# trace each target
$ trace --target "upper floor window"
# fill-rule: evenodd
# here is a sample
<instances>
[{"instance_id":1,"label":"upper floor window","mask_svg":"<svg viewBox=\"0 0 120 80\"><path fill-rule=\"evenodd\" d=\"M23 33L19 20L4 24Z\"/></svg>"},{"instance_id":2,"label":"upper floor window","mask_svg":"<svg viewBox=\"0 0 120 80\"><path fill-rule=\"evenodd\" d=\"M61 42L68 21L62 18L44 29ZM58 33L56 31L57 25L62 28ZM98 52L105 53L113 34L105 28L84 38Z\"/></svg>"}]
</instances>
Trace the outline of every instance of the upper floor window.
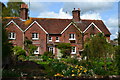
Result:
<instances>
[{"instance_id":1,"label":"upper floor window","mask_svg":"<svg viewBox=\"0 0 120 80\"><path fill-rule=\"evenodd\" d=\"M38 33L32 33L32 39L36 40L40 38L38 38Z\"/></svg>"},{"instance_id":2,"label":"upper floor window","mask_svg":"<svg viewBox=\"0 0 120 80\"><path fill-rule=\"evenodd\" d=\"M59 42L59 37L56 37L56 42Z\"/></svg>"},{"instance_id":3,"label":"upper floor window","mask_svg":"<svg viewBox=\"0 0 120 80\"><path fill-rule=\"evenodd\" d=\"M49 37L49 41L52 41L52 37Z\"/></svg>"},{"instance_id":4,"label":"upper floor window","mask_svg":"<svg viewBox=\"0 0 120 80\"><path fill-rule=\"evenodd\" d=\"M8 36L9 39L16 39L16 33L12 32L10 32Z\"/></svg>"},{"instance_id":5,"label":"upper floor window","mask_svg":"<svg viewBox=\"0 0 120 80\"><path fill-rule=\"evenodd\" d=\"M75 40L75 34L69 34L69 40Z\"/></svg>"}]
</instances>

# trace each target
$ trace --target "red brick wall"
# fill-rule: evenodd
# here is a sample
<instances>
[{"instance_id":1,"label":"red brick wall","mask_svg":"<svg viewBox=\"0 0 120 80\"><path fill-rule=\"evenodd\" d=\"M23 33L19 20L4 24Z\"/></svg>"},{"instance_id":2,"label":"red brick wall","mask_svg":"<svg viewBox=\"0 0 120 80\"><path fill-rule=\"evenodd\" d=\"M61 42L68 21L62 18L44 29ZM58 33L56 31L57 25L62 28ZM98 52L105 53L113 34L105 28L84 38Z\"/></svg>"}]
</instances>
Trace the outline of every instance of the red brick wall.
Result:
<instances>
[{"instance_id":1,"label":"red brick wall","mask_svg":"<svg viewBox=\"0 0 120 80\"><path fill-rule=\"evenodd\" d=\"M27 37L30 41L31 39L34 45L35 45L41 48L39 48L40 50L40 54L43 54L46 50L46 41L47 37L46 39L46 34L35 22L25 33L25 37ZM37 40L32 40L32 32L33 33L38 33L39 35L39 39Z\"/></svg>"},{"instance_id":2,"label":"red brick wall","mask_svg":"<svg viewBox=\"0 0 120 80\"><path fill-rule=\"evenodd\" d=\"M14 40L10 40L13 44L15 46L19 46L23 47L23 33L18 27L17 28L15 24L11 23L11 24L6 27L6 28L9 34L9 32L15 32L16 34L16 39Z\"/></svg>"},{"instance_id":3,"label":"red brick wall","mask_svg":"<svg viewBox=\"0 0 120 80\"><path fill-rule=\"evenodd\" d=\"M84 41L88 38L90 38L90 34L95 34L100 33L100 32L95 26L93 30L92 25L84 34Z\"/></svg>"},{"instance_id":4,"label":"red brick wall","mask_svg":"<svg viewBox=\"0 0 120 80\"><path fill-rule=\"evenodd\" d=\"M71 43L71 46L76 46L76 52L78 53L81 48L82 50L82 43L81 39L82 41L82 36L80 32L79 32L77 28L72 25L62 34L61 39L61 41L65 43L70 43L69 36L69 34L73 34L71 33L75 34L75 39L76 37L75 43Z\"/></svg>"}]
</instances>

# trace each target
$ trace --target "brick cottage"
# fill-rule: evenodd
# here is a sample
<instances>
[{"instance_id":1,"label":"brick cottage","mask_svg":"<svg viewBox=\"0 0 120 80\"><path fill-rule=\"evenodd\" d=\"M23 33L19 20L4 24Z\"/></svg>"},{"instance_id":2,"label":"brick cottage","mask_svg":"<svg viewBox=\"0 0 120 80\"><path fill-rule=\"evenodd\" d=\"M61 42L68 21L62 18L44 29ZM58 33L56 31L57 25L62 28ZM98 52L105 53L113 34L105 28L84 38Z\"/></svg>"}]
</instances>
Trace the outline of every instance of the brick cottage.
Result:
<instances>
[{"instance_id":1,"label":"brick cottage","mask_svg":"<svg viewBox=\"0 0 120 80\"><path fill-rule=\"evenodd\" d=\"M9 37L10 42L12 42L14 46L20 46L24 48L24 42L26 38L27 38L33 42L33 44L37 46L38 48L35 52L34 50L34 54L44 54L44 52L48 51L52 51L53 54L58 55L60 54L60 50L56 48L58 42L59 43L70 43L72 47L71 54L76 54L80 52L83 48L83 45L86 39L91 37L92 36L97 33L103 33L106 38L106 40L110 41L110 36L111 34L105 25L102 20L98 20L82 19L80 17L80 10L78 7L77 11L74 7L74 11L73 9L72 14L73 18L71 19L66 19L48 18L36 18L28 17L28 7L26 4L22 4L21 6L20 13L20 17L6 17L7 21L6 29L9 33Z\"/></svg>"}]
</instances>

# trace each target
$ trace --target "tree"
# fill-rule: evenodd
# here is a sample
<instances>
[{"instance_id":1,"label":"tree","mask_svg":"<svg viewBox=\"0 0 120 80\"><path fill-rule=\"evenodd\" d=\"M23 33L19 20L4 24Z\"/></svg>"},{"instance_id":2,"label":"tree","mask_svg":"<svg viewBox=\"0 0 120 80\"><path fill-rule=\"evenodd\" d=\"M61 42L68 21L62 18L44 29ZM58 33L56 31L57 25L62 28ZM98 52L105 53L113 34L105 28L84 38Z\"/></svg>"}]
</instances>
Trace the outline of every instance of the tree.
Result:
<instances>
[{"instance_id":1,"label":"tree","mask_svg":"<svg viewBox=\"0 0 120 80\"><path fill-rule=\"evenodd\" d=\"M20 57L25 57L26 55L26 54L25 50L20 47L21 46L14 46L12 50L13 50L14 54L12 56L14 59L14 65L18 59L19 60Z\"/></svg>"},{"instance_id":2,"label":"tree","mask_svg":"<svg viewBox=\"0 0 120 80\"><path fill-rule=\"evenodd\" d=\"M37 48L37 46L33 45L31 39L30 41L27 37L24 42L25 49L28 54L28 55L32 55Z\"/></svg>"},{"instance_id":3,"label":"tree","mask_svg":"<svg viewBox=\"0 0 120 80\"><path fill-rule=\"evenodd\" d=\"M14 55L18 55L17 56L21 55L25 55L26 56L25 50L23 49L19 46L14 46L14 48L12 50L14 51Z\"/></svg>"},{"instance_id":4,"label":"tree","mask_svg":"<svg viewBox=\"0 0 120 80\"><path fill-rule=\"evenodd\" d=\"M13 48L12 43L9 42L8 38L8 34L6 30L5 31L6 19L4 18L2 18L2 60L3 62L1 63L5 64L5 65L11 63L7 61L11 61L8 59L12 59L12 52L13 54L12 50L12 46ZM0 3L1 6L2 4L2 11L0 8L0 10L2 13L2 17L17 17L19 12L20 6L20 4L24 3L22 2L18 2L20 3L15 2L17 3L11 2L14 0L9 0L9 2L8 2L6 7L4 4L5 3ZM19 0L21 1L23 0ZM4 67L4 65L2 66Z\"/></svg>"},{"instance_id":5,"label":"tree","mask_svg":"<svg viewBox=\"0 0 120 80\"><path fill-rule=\"evenodd\" d=\"M62 57L64 57L65 59L65 57L70 55L71 49L72 48L70 44L71 43L58 43L57 48L61 50L60 52L62 53Z\"/></svg>"},{"instance_id":6,"label":"tree","mask_svg":"<svg viewBox=\"0 0 120 80\"><path fill-rule=\"evenodd\" d=\"M7 17L9 16L10 17L19 17L20 16L19 12L20 14L20 8L21 4L25 3L21 1L23 0L17 0L17 3L16 0L9 0L7 4L7 10L9 14Z\"/></svg>"},{"instance_id":7,"label":"tree","mask_svg":"<svg viewBox=\"0 0 120 80\"><path fill-rule=\"evenodd\" d=\"M104 37L102 33L97 33L99 34L95 34L97 35L92 37L86 42L84 49L84 55L85 55L89 58L96 58L94 57L98 58L102 57L106 57L110 54L113 53L113 46L109 43L107 42L105 37Z\"/></svg>"}]
</instances>

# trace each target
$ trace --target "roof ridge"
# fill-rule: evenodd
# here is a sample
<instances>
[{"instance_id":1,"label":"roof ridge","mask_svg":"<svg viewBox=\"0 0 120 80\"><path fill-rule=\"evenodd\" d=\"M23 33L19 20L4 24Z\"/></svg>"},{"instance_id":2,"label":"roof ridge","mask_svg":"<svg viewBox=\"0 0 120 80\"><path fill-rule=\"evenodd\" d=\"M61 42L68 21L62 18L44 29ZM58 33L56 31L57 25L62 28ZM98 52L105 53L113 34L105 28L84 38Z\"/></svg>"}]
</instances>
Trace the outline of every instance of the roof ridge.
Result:
<instances>
[{"instance_id":1,"label":"roof ridge","mask_svg":"<svg viewBox=\"0 0 120 80\"><path fill-rule=\"evenodd\" d=\"M19 17L2 17L5 18L21 18Z\"/></svg>"},{"instance_id":2,"label":"roof ridge","mask_svg":"<svg viewBox=\"0 0 120 80\"><path fill-rule=\"evenodd\" d=\"M40 18L30 17L30 19L55 19L59 20L57 19L62 20L71 20L73 19L68 19L56 18Z\"/></svg>"},{"instance_id":3,"label":"roof ridge","mask_svg":"<svg viewBox=\"0 0 120 80\"><path fill-rule=\"evenodd\" d=\"M86 20L97 21L101 21L101 19L96 19L98 20L94 19L80 19L82 20Z\"/></svg>"}]
</instances>

